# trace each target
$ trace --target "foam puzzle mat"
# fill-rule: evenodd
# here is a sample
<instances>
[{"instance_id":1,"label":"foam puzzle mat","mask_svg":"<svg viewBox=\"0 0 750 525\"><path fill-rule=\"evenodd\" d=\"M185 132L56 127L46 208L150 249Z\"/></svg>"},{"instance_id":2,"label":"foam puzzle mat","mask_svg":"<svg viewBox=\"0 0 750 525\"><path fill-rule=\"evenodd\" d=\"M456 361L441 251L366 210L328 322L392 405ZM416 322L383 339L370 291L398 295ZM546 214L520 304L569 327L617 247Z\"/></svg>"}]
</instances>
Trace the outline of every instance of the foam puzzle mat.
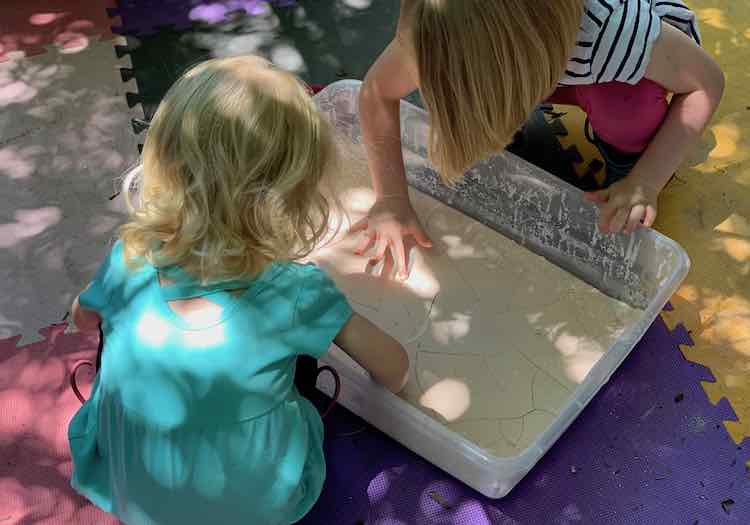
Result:
<instances>
[{"instance_id":1,"label":"foam puzzle mat","mask_svg":"<svg viewBox=\"0 0 750 525\"><path fill-rule=\"evenodd\" d=\"M750 484L744 464L750 455L750 443L734 445L721 422L732 414L727 402L713 406L698 383L712 377L704 367L686 361L676 345L692 343L683 326L671 331L658 319L622 366L561 439L505 500L488 500L408 451L340 406L325 422L328 474L324 491L316 507L301 523L306 525L359 524L429 525L575 523L698 525L744 524L750 520ZM66 439L66 424L79 405L69 386L67 373L79 359L94 359L97 342L95 336L65 333L65 325L55 325L41 330L42 340L23 346L17 337L0 340L0 495L0 517L6 523L72 525L117 523L72 491L68 484L71 466ZM92 377L85 368L80 375L86 396ZM322 408L328 401L321 394L313 400Z\"/></svg>"},{"instance_id":2,"label":"foam puzzle mat","mask_svg":"<svg viewBox=\"0 0 750 525\"><path fill-rule=\"evenodd\" d=\"M656 321L630 356L547 455L503 501L485 499L345 411L338 408L327 423L326 451L329 459L328 481L318 505L301 523L311 525L336 523L369 524L512 525L549 523L627 525L642 523L716 525L727 523L746 523L750 517L749 482L744 464L749 456L748 442L736 447L721 422L732 413L726 402L712 406L698 382L710 378L710 371L685 360L676 346L692 342L682 326L671 332L661 319Z\"/></svg>"},{"instance_id":3,"label":"foam puzzle mat","mask_svg":"<svg viewBox=\"0 0 750 525\"><path fill-rule=\"evenodd\" d=\"M124 93L129 86L121 82L116 69L117 61L111 42L92 42L84 49L70 54L51 49L34 58L0 63L0 100L5 109L0 115L0 280L3 284L3 293L0 297L0 336L20 335L34 338L38 329L64 318L73 298L85 286L106 252L110 240L124 217L124 204L120 198L109 199L117 192L117 179L137 161L136 140L129 128L132 115L125 103Z\"/></svg>"},{"instance_id":4,"label":"foam puzzle mat","mask_svg":"<svg viewBox=\"0 0 750 525\"><path fill-rule=\"evenodd\" d=\"M325 84L343 77L359 79L393 33L399 0L262 2L250 0L26 0L0 4L0 221L0 279L5 285L0 306L0 339L0 369L0 523L116 523L72 492L68 485L70 466L64 429L78 403L67 387L67 372L78 358L92 358L96 342L82 334L65 334L61 324L35 331L63 318L73 294L92 275L122 214L120 204L109 200L116 190L113 183L135 159L137 140L131 117L148 117L179 72L202 58L257 51L313 83ZM748 131L750 124L745 71L750 52L750 3L689 0L700 20L705 45L727 73L726 95L713 123L690 162L663 193L657 228L683 245L693 259L693 270L672 302L675 309L656 322L636 350L553 449L505 501L486 500L339 407L327 422L328 481L321 500L303 524L384 524L686 523L694 525L750 522L750 490L746 468L750 422L750 184ZM548 111L539 141L556 137L555 155L577 171L585 186L602 177L595 150L583 137L581 112L563 107ZM113 33L127 35L127 40L109 41Z\"/></svg>"},{"instance_id":5,"label":"foam puzzle mat","mask_svg":"<svg viewBox=\"0 0 750 525\"><path fill-rule=\"evenodd\" d=\"M107 38L113 36L110 28L111 22L103 8L113 6L115 0L5 0L0 5L0 62L13 58L43 54L49 46L65 49L78 49L86 46L90 39Z\"/></svg>"},{"instance_id":6,"label":"foam puzzle mat","mask_svg":"<svg viewBox=\"0 0 750 525\"><path fill-rule=\"evenodd\" d=\"M747 64L750 59L750 5L746 2L715 2L708 0L687 0L698 16L705 49L717 60L725 73L726 86L721 105L698 145L661 195L656 229L680 243L692 258L691 272L673 299L675 310L664 315L670 327L682 321L690 331L696 345L683 349L688 359L704 364L712 370L717 381L703 383L712 403L729 400L735 412L725 424L737 444L750 434L750 284L750 138L750 103L747 96ZM584 114L576 108L561 106L557 110L566 114L559 119L570 134L558 136L563 146L577 145L584 159L577 167L581 176L590 162L599 158L596 148L590 145L583 136Z\"/></svg>"}]
</instances>

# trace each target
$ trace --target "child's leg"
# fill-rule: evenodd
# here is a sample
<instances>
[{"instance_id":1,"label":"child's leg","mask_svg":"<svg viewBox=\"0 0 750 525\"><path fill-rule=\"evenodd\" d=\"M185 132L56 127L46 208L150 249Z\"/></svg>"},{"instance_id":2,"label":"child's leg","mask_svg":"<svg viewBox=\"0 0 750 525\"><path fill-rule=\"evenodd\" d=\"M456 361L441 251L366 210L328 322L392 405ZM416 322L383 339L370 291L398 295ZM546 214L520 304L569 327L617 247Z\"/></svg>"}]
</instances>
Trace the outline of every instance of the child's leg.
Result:
<instances>
[{"instance_id":1,"label":"child's leg","mask_svg":"<svg viewBox=\"0 0 750 525\"><path fill-rule=\"evenodd\" d=\"M594 133L593 141L601 152L607 165L607 178L605 186L617 181L628 174L661 125L668 111L667 92L663 87L649 80L644 79L635 85L616 82L583 86L559 88L549 100L554 103L577 105L585 111Z\"/></svg>"}]
</instances>

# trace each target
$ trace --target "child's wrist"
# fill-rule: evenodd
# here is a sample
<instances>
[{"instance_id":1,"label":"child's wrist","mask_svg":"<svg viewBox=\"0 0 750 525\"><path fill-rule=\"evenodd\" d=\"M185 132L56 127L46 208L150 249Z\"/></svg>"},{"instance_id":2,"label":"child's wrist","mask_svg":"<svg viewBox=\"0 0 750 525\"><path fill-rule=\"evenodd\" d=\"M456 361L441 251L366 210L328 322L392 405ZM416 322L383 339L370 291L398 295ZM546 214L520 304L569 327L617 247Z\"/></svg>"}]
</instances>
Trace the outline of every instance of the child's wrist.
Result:
<instances>
[{"instance_id":1,"label":"child's wrist","mask_svg":"<svg viewBox=\"0 0 750 525\"><path fill-rule=\"evenodd\" d=\"M389 193L385 194L377 195L376 200L380 201L395 200L409 200L409 196L407 192L402 193Z\"/></svg>"},{"instance_id":2,"label":"child's wrist","mask_svg":"<svg viewBox=\"0 0 750 525\"><path fill-rule=\"evenodd\" d=\"M652 173L647 173L640 170L634 169L629 176L631 183L634 183L657 195L659 195L666 185L672 175L666 176L666 177Z\"/></svg>"}]
</instances>

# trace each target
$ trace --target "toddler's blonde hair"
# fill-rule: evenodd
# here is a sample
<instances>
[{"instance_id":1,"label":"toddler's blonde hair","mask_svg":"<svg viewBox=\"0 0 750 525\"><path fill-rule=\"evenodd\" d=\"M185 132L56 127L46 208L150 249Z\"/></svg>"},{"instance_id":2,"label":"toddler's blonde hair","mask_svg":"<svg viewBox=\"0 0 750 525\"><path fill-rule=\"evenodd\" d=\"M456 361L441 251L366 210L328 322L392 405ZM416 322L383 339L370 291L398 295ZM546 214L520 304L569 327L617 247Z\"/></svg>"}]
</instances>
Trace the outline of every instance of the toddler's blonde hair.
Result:
<instances>
[{"instance_id":1,"label":"toddler's blonde hair","mask_svg":"<svg viewBox=\"0 0 750 525\"><path fill-rule=\"evenodd\" d=\"M433 162L448 181L456 180L474 163L504 148L536 106L552 92L564 73L566 64L575 42L583 12L583 0L403 0L407 34L416 56L421 94L431 119L430 153Z\"/></svg>"},{"instance_id":2,"label":"toddler's blonde hair","mask_svg":"<svg viewBox=\"0 0 750 525\"><path fill-rule=\"evenodd\" d=\"M144 144L140 203L134 203L128 198L132 219L119 230L128 261L147 260L156 266L177 265L203 283L252 277L272 261L300 259L309 254L328 229L329 204L321 190L321 183L337 159L331 126L316 108L303 83L256 55L207 60L187 71L168 92L153 118Z\"/></svg>"}]
</instances>

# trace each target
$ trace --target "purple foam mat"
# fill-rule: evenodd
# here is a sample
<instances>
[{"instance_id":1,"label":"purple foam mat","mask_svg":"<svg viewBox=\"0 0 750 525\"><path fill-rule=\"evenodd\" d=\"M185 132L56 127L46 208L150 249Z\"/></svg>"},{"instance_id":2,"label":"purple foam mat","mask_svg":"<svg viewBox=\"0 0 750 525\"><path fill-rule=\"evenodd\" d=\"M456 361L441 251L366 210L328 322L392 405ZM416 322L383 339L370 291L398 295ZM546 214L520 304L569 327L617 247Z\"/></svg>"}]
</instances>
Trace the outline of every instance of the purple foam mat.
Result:
<instances>
[{"instance_id":1,"label":"purple foam mat","mask_svg":"<svg viewBox=\"0 0 750 525\"><path fill-rule=\"evenodd\" d=\"M107 9L108 14L112 17L119 17L120 25L112 26L112 31L118 34L138 36L156 33L160 28L169 27L178 31L187 29L197 22L213 24L225 21L228 14L241 11L251 15L262 13L270 5L278 7L289 7L295 5L295 0L118 0L116 8Z\"/></svg>"},{"instance_id":2,"label":"purple foam mat","mask_svg":"<svg viewBox=\"0 0 750 525\"><path fill-rule=\"evenodd\" d=\"M750 481L744 464L750 456L750 443L736 446L721 423L735 416L726 401L714 406L708 400L699 382L713 379L705 367L686 361L676 345L692 343L682 326L671 333L660 317L621 367L547 455L507 497L501 500L489 500L430 464L342 408L337 407L326 422L327 483L318 504L301 523L305 525L366 525L604 524L715 525L727 523L750 524Z\"/></svg>"}]
</instances>

